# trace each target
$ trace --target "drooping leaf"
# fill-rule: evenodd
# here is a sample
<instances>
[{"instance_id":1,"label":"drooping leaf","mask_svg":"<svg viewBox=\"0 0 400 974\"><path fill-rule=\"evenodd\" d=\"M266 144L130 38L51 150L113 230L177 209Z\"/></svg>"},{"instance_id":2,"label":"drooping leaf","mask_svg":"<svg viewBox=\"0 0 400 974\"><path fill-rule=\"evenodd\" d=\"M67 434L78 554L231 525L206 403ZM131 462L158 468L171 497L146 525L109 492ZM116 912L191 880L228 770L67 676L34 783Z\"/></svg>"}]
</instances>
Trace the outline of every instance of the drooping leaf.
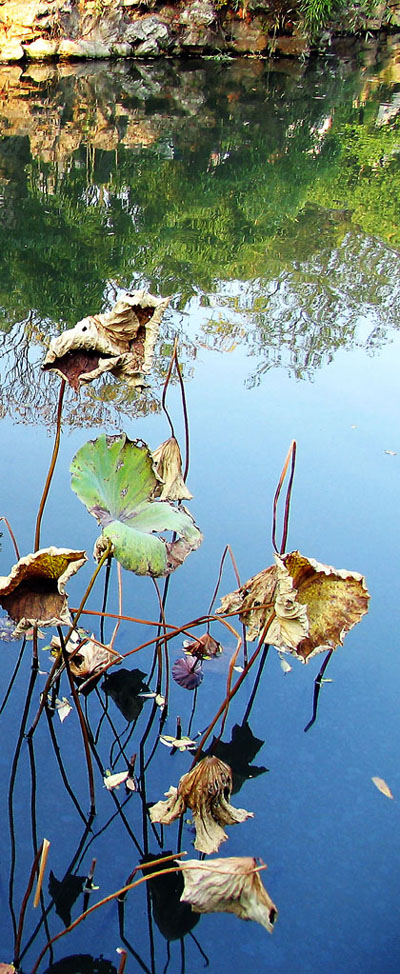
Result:
<instances>
[{"instance_id":1,"label":"drooping leaf","mask_svg":"<svg viewBox=\"0 0 400 974\"><path fill-rule=\"evenodd\" d=\"M169 298L164 299L158 298L144 291L135 291L122 297L110 312L85 317L74 328L66 331L52 341L43 366L44 370L55 370L76 390L83 384L91 381L108 371L125 378L132 387L143 387L146 375L150 372L154 353L154 348L163 314L169 302Z\"/></svg>"},{"instance_id":2,"label":"drooping leaf","mask_svg":"<svg viewBox=\"0 0 400 974\"><path fill-rule=\"evenodd\" d=\"M85 552L68 549L49 547L20 558L8 576L0 576L0 603L16 624L14 635L19 635L33 626L46 626L69 625L71 620L68 608L65 586L70 577L75 574L87 559Z\"/></svg>"},{"instance_id":3,"label":"drooping leaf","mask_svg":"<svg viewBox=\"0 0 400 974\"><path fill-rule=\"evenodd\" d=\"M345 570L338 570L303 556L297 550L275 558L276 564L259 573L237 590L221 600L221 611L237 611L241 620L246 624L249 639L257 638L273 615L263 640L277 647L280 651L289 652L306 662L317 653L334 649L343 643L345 635L358 622L368 610L369 595L364 577L358 573Z\"/></svg>"},{"instance_id":4,"label":"drooping leaf","mask_svg":"<svg viewBox=\"0 0 400 974\"><path fill-rule=\"evenodd\" d=\"M191 515L183 508L177 508L167 501L154 501L153 497L159 481L154 471L151 453L147 445L140 440L130 441L125 434L108 437L104 435L86 443L74 457L71 466L71 486L92 515L96 517L103 530L102 534L95 547L95 557L99 557L106 544L111 540L114 555L123 567L140 575L162 576L168 574L181 564L189 553L200 545L202 536ZM178 540L168 541L161 534L169 531L174 532L179 536Z\"/></svg>"},{"instance_id":5,"label":"drooping leaf","mask_svg":"<svg viewBox=\"0 0 400 974\"><path fill-rule=\"evenodd\" d=\"M175 437L171 437L162 443L152 454L156 472L161 482L159 486L156 490L156 496L159 496L161 500L167 500L176 501L186 499L191 499L193 495L189 491L183 479L182 472L182 463L180 451L178 443Z\"/></svg>"},{"instance_id":6,"label":"drooping leaf","mask_svg":"<svg viewBox=\"0 0 400 974\"><path fill-rule=\"evenodd\" d=\"M203 679L203 672L201 664L197 661L199 660L187 659L183 657L175 661L172 667L172 675L174 680L182 687L189 690L193 690L199 686Z\"/></svg>"},{"instance_id":7,"label":"drooping leaf","mask_svg":"<svg viewBox=\"0 0 400 974\"><path fill-rule=\"evenodd\" d=\"M256 870L258 865L257 860L252 857L230 857L202 862L195 860L188 860L181 863L184 880L184 890L181 900L191 904L193 910L199 913L222 912L233 913L243 920L252 920L261 924L268 932L272 933L278 914L277 908L269 896Z\"/></svg>"},{"instance_id":8,"label":"drooping leaf","mask_svg":"<svg viewBox=\"0 0 400 974\"><path fill-rule=\"evenodd\" d=\"M67 654L72 655L69 664L70 670L76 681L80 685L91 677L97 676L98 680L92 680L88 685L88 691L94 688L103 671L104 667L111 663L119 663L122 658L116 651L96 641L93 633L90 639L81 629L79 633L73 632L65 647ZM53 649L59 650L62 646L58 636L53 636L50 645Z\"/></svg>"},{"instance_id":9,"label":"drooping leaf","mask_svg":"<svg viewBox=\"0 0 400 974\"><path fill-rule=\"evenodd\" d=\"M388 798L393 799L394 797L390 789L385 780L379 777L374 776L371 780L379 791Z\"/></svg>"},{"instance_id":10,"label":"drooping leaf","mask_svg":"<svg viewBox=\"0 0 400 974\"><path fill-rule=\"evenodd\" d=\"M189 807L192 811L196 830L196 838L194 846L197 850L209 854L217 851L221 843L227 839L223 826L237 824L243 822L254 814L243 809L237 809L230 804L230 796L232 788L232 777L230 768L216 757L210 756L204 758L189 772L180 779L178 788L171 786L167 794L167 801L160 801L149 809L151 821L168 825L181 816Z\"/></svg>"},{"instance_id":11,"label":"drooping leaf","mask_svg":"<svg viewBox=\"0 0 400 974\"><path fill-rule=\"evenodd\" d=\"M182 902L181 898L184 888L184 880L181 872L177 871L168 874L162 875L149 879L147 884L150 891L154 920L162 935L169 941L179 939L189 933L199 921L200 916L193 911L188 903ZM163 868L163 864L158 865L157 860L171 854L167 851L156 855L149 854L143 857L142 863L155 862L155 866L149 866L142 871L147 876L154 872ZM173 859L165 865L171 867L180 865L179 861Z\"/></svg>"},{"instance_id":12,"label":"drooping leaf","mask_svg":"<svg viewBox=\"0 0 400 974\"><path fill-rule=\"evenodd\" d=\"M114 702L126 720L130 722L136 719L140 714L143 707L143 698L141 695L148 690L148 686L144 681L145 673L139 669L130 670L122 668L117 671L106 674L102 687L104 691Z\"/></svg>"},{"instance_id":13,"label":"drooping leaf","mask_svg":"<svg viewBox=\"0 0 400 974\"><path fill-rule=\"evenodd\" d=\"M222 645L214 639L209 632L206 632L193 641L186 641L183 643L184 649L186 653L195 656L199 658L212 659L218 656L222 653Z\"/></svg>"}]
</instances>

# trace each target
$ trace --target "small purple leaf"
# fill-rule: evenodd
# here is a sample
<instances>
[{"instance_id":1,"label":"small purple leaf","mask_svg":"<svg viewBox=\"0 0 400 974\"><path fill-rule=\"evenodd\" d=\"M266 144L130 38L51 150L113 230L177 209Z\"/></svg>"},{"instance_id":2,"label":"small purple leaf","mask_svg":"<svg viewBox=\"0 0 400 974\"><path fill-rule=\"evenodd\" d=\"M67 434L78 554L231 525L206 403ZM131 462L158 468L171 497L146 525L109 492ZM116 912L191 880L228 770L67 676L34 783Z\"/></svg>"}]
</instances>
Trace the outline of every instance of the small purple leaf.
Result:
<instances>
[{"instance_id":1,"label":"small purple leaf","mask_svg":"<svg viewBox=\"0 0 400 974\"><path fill-rule=\"evenodd\" d=\"M172 676L177 683L184 688L190 690L197 688L202 681L203 677L203 673L201 665L197 660L193 663L193 659L179 658L174 664L172 668Z\"/></svg>"}]
</instances>

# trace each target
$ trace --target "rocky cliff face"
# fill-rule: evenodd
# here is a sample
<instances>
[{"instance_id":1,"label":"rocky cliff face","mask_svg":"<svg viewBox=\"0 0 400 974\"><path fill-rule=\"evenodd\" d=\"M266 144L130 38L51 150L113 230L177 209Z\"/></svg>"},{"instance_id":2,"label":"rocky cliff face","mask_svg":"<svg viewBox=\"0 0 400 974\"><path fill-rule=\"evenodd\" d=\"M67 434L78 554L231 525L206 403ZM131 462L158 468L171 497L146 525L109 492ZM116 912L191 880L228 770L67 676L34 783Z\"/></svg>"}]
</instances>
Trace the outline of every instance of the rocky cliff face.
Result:
<instances>
[{"instance_id":1,"label":"rocky cliff face","mask_svg":"<svg viewBox=\"0 0 400 974\"><path fill-rule=\"evenodd\" d=\"M244 0L235 12L220 0L192 0L170 3L159 0L23 0L0 0L0 62L16 62L25 60L147 57L213 54L248 55L281 55L298 56L308 53L309 45L301 29L301 22L293 7L285 14L290 5L274 0ZM400 0L387 0L377 4L369 18L362 20L363 31L378 31L383 27L400 27ZM326 46L331 42L332 31L326 31L323 39ZM331 30L345 31L347 25L338 23Z\"/></svg>"}]
</instances>

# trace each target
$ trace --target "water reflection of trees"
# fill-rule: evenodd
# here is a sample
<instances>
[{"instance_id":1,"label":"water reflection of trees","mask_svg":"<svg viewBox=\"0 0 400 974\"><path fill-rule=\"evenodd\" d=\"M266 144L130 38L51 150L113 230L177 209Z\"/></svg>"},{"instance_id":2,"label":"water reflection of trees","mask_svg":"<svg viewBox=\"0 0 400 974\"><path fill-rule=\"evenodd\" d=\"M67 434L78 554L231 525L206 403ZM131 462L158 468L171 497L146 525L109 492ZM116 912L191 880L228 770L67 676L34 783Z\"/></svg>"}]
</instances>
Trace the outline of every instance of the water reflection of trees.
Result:
<instances>
[{"instance_id":1,"label":"water reflection of trees","mask_svg":"<svg viewBox=\"0 0 400 974\"><path fill-rule=\"evenodd\" d=\"M251 282L221 282L219 295L209 295L207 302L214 308L204 327L210 347L226 349L234 342L245 342L249 353L260 362L249 380L250 385L258 383L264 373L273 367L282 367L297 378L311 377L318 368L331 361L339 348L350 349L361 347L372 354L389 339L391 330L398 328L400 308L399 267L399 254L379 239L365 236L348 222L344 224L342 240L335 246L323 240L301 259L295 259L294 253L303 254L298 238L303 218L307 226L310 217L318 223L319 212L311 207L309 213L300 214L297 235L281 242L280 259L267 260L269 273ZM358 329L367 321L367 337Z\"/></svg>"},{"instance_id":2,"label":"water reflection of trees","mask_svg":"<svg viewBox=\"0 0 400 974\"><path fill-rule=\"evenodd\" d=\"M366 69L343 72L341 64L278 73L262 62L244 62L222 65L134 64L59 66L32 65L24 75L19 67L1 67L0 122L0 317L8 363L3 382L3 405L28 422L36 412L45 419L49 401L41 400L34 374L51 335L106 306L110 288L146 287L156 293L172 293L181 312L209 302L214 312L202 318L198 340L221 349L243 341L259 362L250 381L257 381L266 369L279 364L298 376L310 375L339 348L358 345L356 326L361 314L372 320L367 349L380 346L399 317L391 283L398 273L398 259L389 230L394 220L393 204L384 211L390 243L380 240L381 196L397 200L398 166L395 159L395 119L385 126L377 125L380 100L388 90L383 81L366 94ZM133 407L116 396L112 383L83 394L77 411L70 400L70 423L89 414L94 422L104 422L106 414ZM190 328L174 317L163 333L159 351L160 378L165 374L162 349L178 326L189 370L194 348ZM158 408L155 389L134 408L142 411ZM368 235L363 233L359 194L361 174ZM357 195L357 227L352 221L352 193ZM334 203L345 172L340 209ZM15 340L20 352L18 364L13 359Z\"/></svg>"}]
</instances>

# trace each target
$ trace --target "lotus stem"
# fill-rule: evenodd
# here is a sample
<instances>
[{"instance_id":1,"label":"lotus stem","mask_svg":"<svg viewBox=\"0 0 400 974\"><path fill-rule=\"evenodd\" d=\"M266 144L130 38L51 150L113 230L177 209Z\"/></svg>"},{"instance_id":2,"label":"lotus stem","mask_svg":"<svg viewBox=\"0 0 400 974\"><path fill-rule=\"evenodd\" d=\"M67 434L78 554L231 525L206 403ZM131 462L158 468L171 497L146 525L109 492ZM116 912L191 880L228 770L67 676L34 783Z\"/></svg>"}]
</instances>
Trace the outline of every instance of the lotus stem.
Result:
<instances>
[{"instance_id":1,"label":"lotus stem","mask_svg":"<svg viewBox=\"0 0 400 974\"><path fill-rule=\"evenodd\" d=\"M41 522L53 475L58 455L61 435L61 422L62 408L65 389L66 384L66 380L61 380L57 412L56 433L51 461L42 496L37 517L35 535L34 552L40 549L40 538Z\"/></svg>"},{"instance_id":2,"label":"lotus stem","mask_svg":"<svg viewBox=\"0 0 400 974\"><path fill-rule=\"evenodd\" d=\"M283 555L286 549L290 509L291 494L295 468L296 454L296 441L293 440L286 457L275 494L273 504L273 515L272 542L275 552L278 553L276 539L276 529L277 507L279 497L286 475L290 461L291 459L291 468L285 503L284 522L281 544L278 552Z\"/></svg>"},{"instance_id":3,"label":"lotus stem","mask_svg":"<svg viewBox=\"0 0 400 974\"><path fill-rule=\"evenodd\" d=\"M20 558L20 555L16 539L11 527L11 526L8 520L5 516L0 516L0 521L4 521L5 524L9 532L12 541L14 546L15 554L16 552L17 562Z\"/></svg>"},{"instance_id":4,"label":"lotus stem","mask_svg":"<svg viewBox=\"0 0 400 974\"><path fill-rule=\"evenodd\" d=\"M66 645L61 628L57 627L62 649L62 654L69 681L71 691L77 711L80 723L87 765L90 799L91 804L90 811L90 815L95 814L95 796L93 767L91 757L88 730L87 726L80 704L79 698L70 669L70 665Z\"/></svg>"},{"instance_id":5,"label":"lotus stem","mask_svg":"<svg viewBox=\"0 0 400 974\"><path fill-rule=\"evenodd\" d=\"M18 969L19 963L21 942L25 916L27 906L34 882L37 869L43 848L43 842L35 856L27 886L21 906L17 933L15 941L13 966Z\"/></svg>"},{"instance_id":6,"label":"lotus stem","mask_svg":"<svg viewBox=\"0 0 400 974\"><path fill-rule=\"evenodd\" d=\"M318 701L322 683L323 677L332 655L334 649L328 650L328 652L323 662L319 672L314 682L313 705L313 710L311 719L304 728L304 732L307 732L316 721L318 708Z\"/></svg>"}]
</instances>

